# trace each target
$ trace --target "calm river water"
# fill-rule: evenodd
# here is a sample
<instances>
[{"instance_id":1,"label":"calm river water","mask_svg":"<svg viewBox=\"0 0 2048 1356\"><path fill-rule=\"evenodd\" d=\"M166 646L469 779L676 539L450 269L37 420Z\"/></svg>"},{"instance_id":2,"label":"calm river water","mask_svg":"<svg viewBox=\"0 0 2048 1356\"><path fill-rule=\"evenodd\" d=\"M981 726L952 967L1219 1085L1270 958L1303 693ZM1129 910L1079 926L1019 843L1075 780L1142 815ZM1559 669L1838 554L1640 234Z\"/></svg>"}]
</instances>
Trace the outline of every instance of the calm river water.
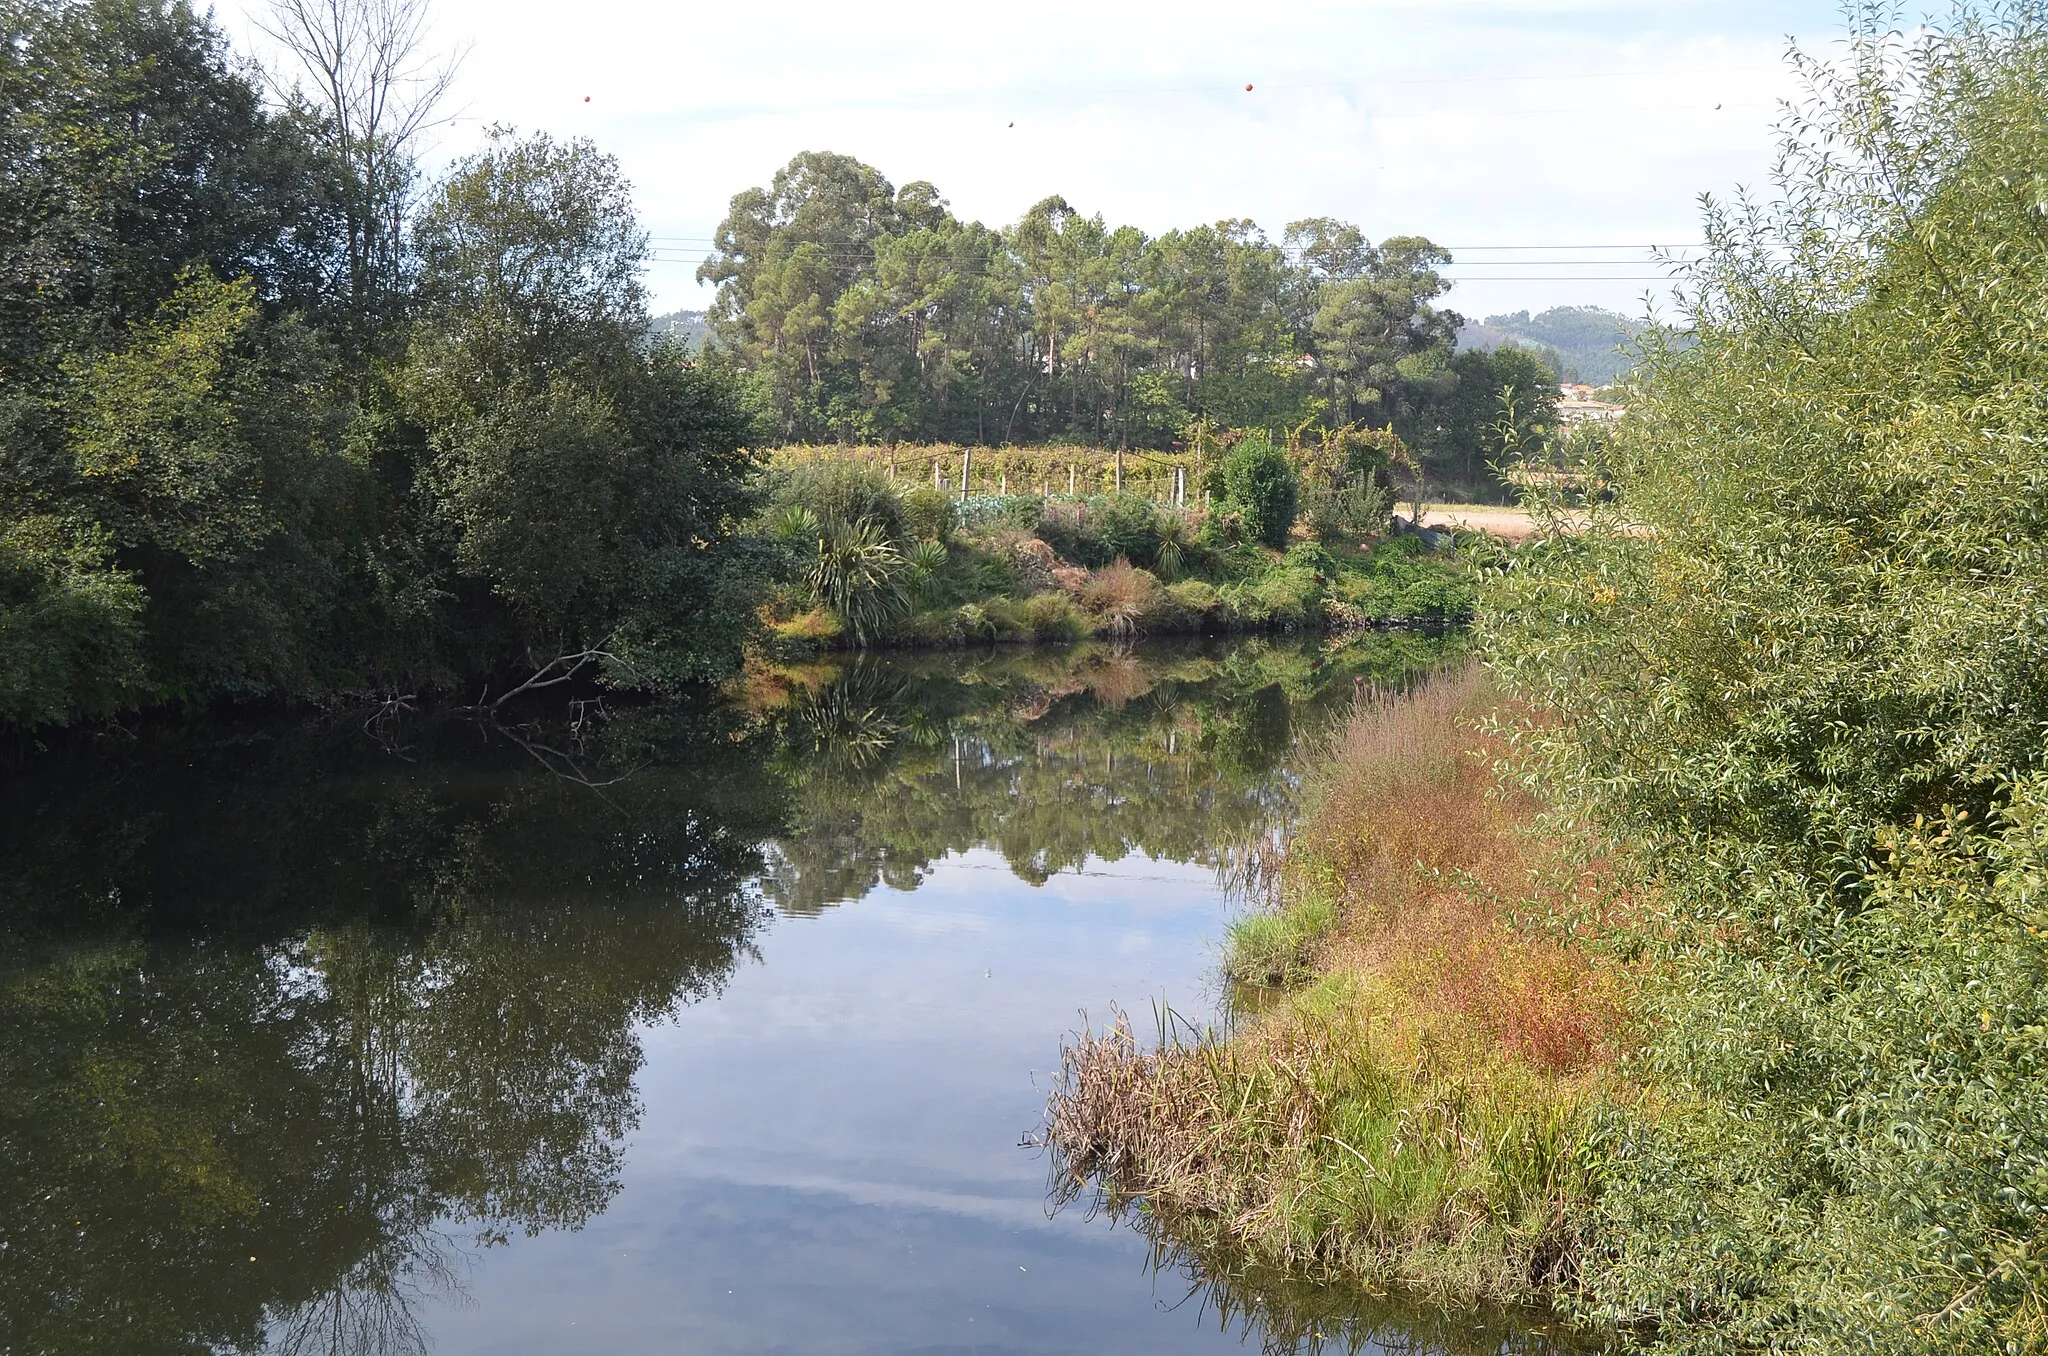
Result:
<instances>
[{"instance_id":1,"label":"calm river water","mask_svg":"<svg viewBox=\"0 0 2048 1356\"><path fill-rule=\"evenodd\" d=\"M1234 847L1287 817L1301 749L1363 681L1400 682L1436 660L1443 642L1385 635L1358 641L945 656L761 671L721 702L487 731L458 719L201 724L36 759L0 786L0 1353L281 1351L335 1353L1176 1353L1257 1349L1541 1351L1543 1339L1492 1320L1434 1317L1300 1287L1220 1287L1128 1226L1046 1206L1046 1161L1028 1145L1064 1032L1120 1003L1146 1025L1157 1002L1202 1021L1216 1010L1215 952L1231 906L1218 878Z\"/></svg>"}]
</instances>

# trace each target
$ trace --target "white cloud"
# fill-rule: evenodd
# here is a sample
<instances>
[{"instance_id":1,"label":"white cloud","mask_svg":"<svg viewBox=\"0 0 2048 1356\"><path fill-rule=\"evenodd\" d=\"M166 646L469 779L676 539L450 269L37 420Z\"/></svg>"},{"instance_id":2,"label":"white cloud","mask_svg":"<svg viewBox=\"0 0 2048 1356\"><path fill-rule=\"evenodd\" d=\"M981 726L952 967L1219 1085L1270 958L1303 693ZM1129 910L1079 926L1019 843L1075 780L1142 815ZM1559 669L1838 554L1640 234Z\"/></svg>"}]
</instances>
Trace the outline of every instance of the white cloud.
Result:
<instances>
[{"instance_id":1,"label":"white cloud","mask_svg":"<svg viewBox=\"0 0 2048 1356\"><path fill-rule=\"evenodd\" d=\"M454 99L465 119L443 137L443 154L465 151L488 121L591 137L621 159L665 256L649 278L660 307L702 304L692 269L735 191L765 181L796 151L832 148L872 162L894 181L933 180L962 215L1005 223L1048 194L1149 230L1249 215L1276 235L1288 220L1314 214L1355 220L1372 236L1417 232L1462 249L1453 304L1472 314L1583 301L1631 308L1647 284L1582 278L1645 273L1639 251L1492 253L1472 247L1681 245L1697 237L1696 195L1761 181L1770 158L1774 101L1791 89L1781 60L1788 26L1811 46L1830 42L1837 19L1832 3L1489 3L1425 0L1248 7L1211 1L1109 4L1056 0L1020 7L884 2L680 6L601 0L570 6L526 0L441 0L435 22L442 41L472 44ZM222 18L246 41L247 22L231 7Z\"/></svg>"}]
</instances>

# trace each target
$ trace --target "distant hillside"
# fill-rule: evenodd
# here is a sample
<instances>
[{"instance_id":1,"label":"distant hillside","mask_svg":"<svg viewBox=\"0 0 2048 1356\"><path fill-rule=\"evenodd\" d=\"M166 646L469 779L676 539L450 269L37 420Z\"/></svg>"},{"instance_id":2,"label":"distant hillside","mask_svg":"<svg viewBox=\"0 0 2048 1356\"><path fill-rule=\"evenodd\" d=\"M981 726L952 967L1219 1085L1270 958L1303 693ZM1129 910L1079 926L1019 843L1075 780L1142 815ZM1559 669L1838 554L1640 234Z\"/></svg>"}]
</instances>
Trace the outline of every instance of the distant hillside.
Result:
<instances>
[{"instance_id":1,"label":"distant hillside","mask_svg":"<svg viewBox=\"0 0 2048 1356\"><path fill-rule=\"evenodd\" d=\"M1480 323L1469 323L1460 329L1457 338L1460 348L1492 348L1508 342L1538 350L1558 368L1561 380L1577 380L1603 386L1629 371L1633 363L1616 349L1632 342L1645 330L1644 323L1598 307L1557 307L1532 316L1526 311L1490 316Z\"/></svg>"},{"instance_id":2,"label":"distant hillside","mask_svg":"<svg viewBox=\"0 0 2048 1356\"><path fill-rule=\"evenodd\" d=\"M705 311L679 310L654 318L650 323L650 335L674 335L687 350L701 347L707 328Z\"/></svg>"}]
</instances>

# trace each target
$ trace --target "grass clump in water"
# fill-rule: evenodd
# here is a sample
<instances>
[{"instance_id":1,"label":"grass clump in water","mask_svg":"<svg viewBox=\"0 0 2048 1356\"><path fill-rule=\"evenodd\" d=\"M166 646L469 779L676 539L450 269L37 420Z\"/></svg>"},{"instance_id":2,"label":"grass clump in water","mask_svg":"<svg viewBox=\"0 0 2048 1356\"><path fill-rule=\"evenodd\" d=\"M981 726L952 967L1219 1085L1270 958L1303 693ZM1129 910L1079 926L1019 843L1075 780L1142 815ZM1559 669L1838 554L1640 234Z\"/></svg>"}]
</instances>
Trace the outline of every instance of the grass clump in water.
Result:
<instances>
[{"instance_id":1,"label":"grass clump in water","mask_svg":"<svg viewBox=\"0 0 2048 1356\"><path fill-rule=\"evenodd\" d=\"M1244 918L1233 930L1225 969L1239 984L1288 987L1230 1039L1166 1040L1142 1050L1126 1021L1074 1041L1049 1106L1047 1131L1060 1190L1073 1195L1095 1185L1112 1205L1139 1197L1191 1248L1236 1250L1251 1263L1464 1300L1526 1301L1575 1284L1592 1186L1587 1147L1618 1089L1610 1071L1620 1043L1621 1007L1614 989L1573 946L1518 921L1550 892L1577 887L1551 850L1528 833L1535 804L1496 785L1479 719L1498 701L1485 677L1471 669L1435 679L1404 698L1363 698L1329 749L1315 807L1278 876L1279 907Z\"/></svg>"}]
</instances>

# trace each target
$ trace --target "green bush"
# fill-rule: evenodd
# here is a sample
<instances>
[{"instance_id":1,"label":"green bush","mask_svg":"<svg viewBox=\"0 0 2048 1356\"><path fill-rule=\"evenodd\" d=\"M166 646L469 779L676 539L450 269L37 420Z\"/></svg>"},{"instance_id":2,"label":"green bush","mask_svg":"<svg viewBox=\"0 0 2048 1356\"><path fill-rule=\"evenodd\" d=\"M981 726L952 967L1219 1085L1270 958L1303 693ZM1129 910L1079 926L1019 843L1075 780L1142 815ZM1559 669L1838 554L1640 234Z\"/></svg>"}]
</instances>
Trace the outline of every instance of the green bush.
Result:
<instances>
[{"instance_id":1,"label":"green bush","mask_svg":"<svg viewBox=\"0 0 2048 1356\"><path fill-rule=\"evenodd\" d=\"M777 472L770 486L771 513L787 507L802 507L823 523L850 526L873 523L883 539L894 544L906 540L904 506L887 477L877 470L849 461L822 460L793 466ZM944 534L917 532L910 540Z\"/></svg>"},{"instance_id":2,"label":"green bush","mask_svg":"<svg viewBox=\"0 0 2048 1356\"><path fill-rule=\"evenodd\" d=\"M1225 456L1220 469L1223 508L1241 516L1248 535L1274 549L1283 549L1297 513L1299 481L1283 450L1274 447L1263 433L1244 438Z\"/></svg>"},{"instance_id":3,"label":"green bush","mask_svg":"<svg viewBox=\"0 0 2048 1356\"><path fill-rule=\"evenodd\" d=\"M1120 557L1140 567L1149 567L1155 560L1162 538L1162 531L1159 512L1150 501L1138 495L1125 494L1108 497L1096 514L1095 534L1101 559L1084 561L1092 566L1104 565Z\"/></svg>"},{"instance_id":4,"label":"green bush","mask_svg":"<svg viewBox=\"0 0 2048 1356\"><path fill-rule=\"evenodd\" d=\"M1379 485L1368 483L1337 486L1319 483L1303 489L1302 496L1302 515L1311 533L1320 541L1331 542L1378 534L1386 528L1391 507L1387 491Z\"/></svg>"},{"instance_id":5,"label":"green bush","mask_svg":"<svg viewBox=\"0 0 2048 1356\"><path fill-rule=\"evenodd\" d=\"M1649 369L1612 450L1617 492L1585 534L1526 549L1487 585L1484 638L1496 670L1555 717L1526 731L1527 773L1627 836L1654 879L1657 912L1615 942L1651 963L1641 990L1645 1043L1633 1065L1665 1110L1610 1127L1583 1303L1593 1316L1653 1327L1672 1345L1813 1352L2039 1352L2048 1349L2048 758L2048 335L2039 322L2048 273L2039 215L2048 157L2048 13L2024 4L1911 40L1890 36L1891 11L1865 9L1842 76L1816 75L1811 105L1786 146L1783 201L1712 213L1681 350L1651 334Z\"/></svg>"},{"instance_id":6,"label":"green bush","mask_svg":"<svg viewBox=\"0 0 2048 1356\"><path fill-rule=\"evenodd\" d=\"M1127 494L1093 498L1069 510L1044 514L1035 526L1036 534L1063 558L1094 569L1101 569L1119 558L1142 567L1153 564L1162 541L1169 531L1158 508L1142 496Z\"/></svg>"},{"instance_id":7,"label":"green bush","mask_svg":"<svg viewBox=\"0 0 2048 1356\"><path fill-rule=\"evenodd\" d=\"M1173 606L1192 621L1203 623L1227 623L1233 617L1223 596L1214 585L1200 579L1188 579L1168 585L1167 595Z\"/></svg>"},{"instance_id":8,"label":"green bush","mask_svg":"<svg viewBox=\"0 0 2048 1356\"><path fill-rule=\"evenodd\" d=\"M0 722L21 726L56 724L113 714L140 698L145 675L140 621L146 599L132 578L109 567L103 550L70 542L61 526L52 519L33 519L8 525L0 535Z\"/></svg>"},{"instance_id":9,"label":"green bush","mask_svg":"<svg viewBox=\"0 0 2048 1356\"><path fill-rule=\"evenodd\" d=\"M1021 605L1018 616L1019 625L1031 638L1041 641L1067 641L1081 639L1089 633L1089 623L1064 593L1046 592L1032 596Z\"/></svg>"},{"instance_id":10,"label":"green bush","mask_svg":"<svg viewBox=\"0 0 2048 1356\"><path fill-rule=\"evenodd\" d=\"M1044 516L1045 501L1039 496L1026 494L1015 494L1000 497L998 504L996 519L1007 526L1029 532L1036 530Z\"/></svg>"},{"instance_id":11,"label":"green bush","mask_svg":"<svg viewBox=\"0 0 2048 1356\"><path fill-rule=\"evenodd\" d=\"M947 540L957 525L958 519L956 501L949 493L927 487L916 487L901 495L899 505L904 534L911 540Z\"/></svg>"}]
</instances>

